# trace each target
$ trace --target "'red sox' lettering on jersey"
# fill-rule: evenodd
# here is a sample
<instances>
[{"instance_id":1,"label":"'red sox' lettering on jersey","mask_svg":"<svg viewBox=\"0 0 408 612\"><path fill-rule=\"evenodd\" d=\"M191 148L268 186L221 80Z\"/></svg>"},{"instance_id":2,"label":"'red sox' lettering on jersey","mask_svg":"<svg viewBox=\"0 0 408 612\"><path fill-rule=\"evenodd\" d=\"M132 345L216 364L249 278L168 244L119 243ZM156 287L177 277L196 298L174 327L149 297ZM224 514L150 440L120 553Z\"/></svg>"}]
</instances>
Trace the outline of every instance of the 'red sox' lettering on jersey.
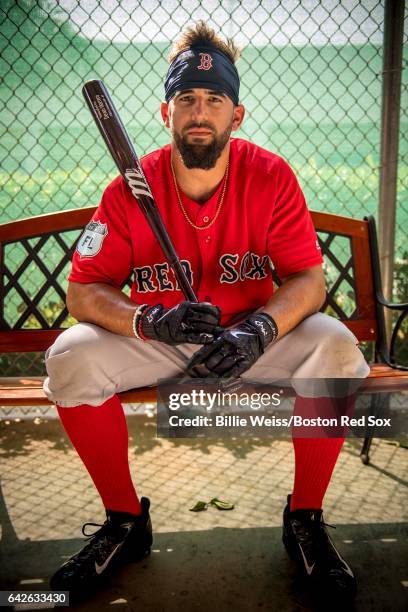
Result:
<instances>
[{"instance_id":1,"label":"'red sox' lettering on jersey","mask_svg":"<svg viewBox=\"0 0 408 612\"><path fill-rule=\"evenodd\" d=\"M170 144L142 158L141 164L163 219L184 268L200 301L210 301L221 308L223 325L237 314L261 307L266 303L273 291L271 263L281 278L323 263L315 231L301 190L293 171L282 158L242 139L231 139L229 175L223 207L215 223L206 228L216 212L223 181L211 198L201 205L180 192L183 205L194 224L205 228L197 230L188 224L178 202L170 165ZM97 249L86 249L84 240L74 255L70 280L83 283L104 282L120 287L133 270L134 274L131 297L136 303L163 304L166 308L185 300L173 274L150 228L121 177L117 177L106 189L91 222L106 226L106 232Z\"/></svg>"},{"instance_id":2,"label":"'red sox' lettering on jersey","mask_svg":"<svg viewBox=\"0 0 408 612\"><path fill-rule=\"evenodd\" d=\"M170 291L179 290L179 286L176 280L170 278L173 274L170 265L166 262L156 263L152 266L143 266L134 268L136 291L139 293L151 292L155 293L169 290ZM180 262L186 274L187 278L191 285L193 285L193 274L190 263L189 261L183 260Z\"/></svg>"},{"instance_id":3,"label":"'red sox' lettering on jersey","mask_svg":"<svg viewBox=\"0 0 408 612\"><path fill-rule=\"evenodd\" d=\"M228 254L222 255L219 260L220 271L219 280L220 283L235 283L246 278L254 280L261 278L266 278L270 267L270 262L268 254L261 257L256 254L247 252L241 259L241 264L239 254L232 255ZM171 291L178 290L178 284L171 280L169 275L172 275L171 268L167 262L156 263L152 266L143 266L134 268L136 289L139 293ZM183 260L181 262L190 283L193 285L193 270L189 261Z\"/></svg>"},{"instance_id":4,"label":"'red sox' lettering on jersey","mask_svg":"<svg viewBox=\"0 0 408 612\"><path fill-rule=\"evenodd\" d=\"M240 264L240 254L225 254L220 256L219 263L223 270L219 280L220 283L235 283L246 278L249 279L259 279L266 278L270 267L270 260L268 255L260 256L254 253L247 252L241 259L241 263Z\"/></svg>"}]
</instances>

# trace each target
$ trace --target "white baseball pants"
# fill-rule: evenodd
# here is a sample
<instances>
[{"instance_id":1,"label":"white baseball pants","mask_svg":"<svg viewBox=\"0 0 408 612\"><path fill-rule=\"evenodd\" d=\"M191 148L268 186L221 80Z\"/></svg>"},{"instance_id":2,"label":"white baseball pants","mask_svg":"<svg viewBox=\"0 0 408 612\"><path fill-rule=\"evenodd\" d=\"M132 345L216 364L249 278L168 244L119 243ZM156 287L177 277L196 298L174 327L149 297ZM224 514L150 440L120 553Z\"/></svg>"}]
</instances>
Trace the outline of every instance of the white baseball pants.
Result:
<instances>
[{"instance_id":1,"label":"white baseball pants","mask_svg":"<svg viewBox=\"0 0 408 612\"><path fill-rule=\"evenodd\" d=\"M171 346L155 341L146 342L112 333L93 324L78 323L61 334L46 353L46 365L48 376L44 383L44 391L52 402L62 407L70 407L84 404L99 406L116 393L130 389L157 384L158 379L176 377L182 375L191 356L199 349L200 345L186 344ZM334 379L338 378L361 379L368 375L369 369L359 348L357 338L337 319L321 313L317 313L308 317L285 336L267 347L266 351L250 369L243 374L241 378L269 382L275 379ZM294 385L297 392L305 396L309 395L308 390Z\"/></svg>"}]
</instances>

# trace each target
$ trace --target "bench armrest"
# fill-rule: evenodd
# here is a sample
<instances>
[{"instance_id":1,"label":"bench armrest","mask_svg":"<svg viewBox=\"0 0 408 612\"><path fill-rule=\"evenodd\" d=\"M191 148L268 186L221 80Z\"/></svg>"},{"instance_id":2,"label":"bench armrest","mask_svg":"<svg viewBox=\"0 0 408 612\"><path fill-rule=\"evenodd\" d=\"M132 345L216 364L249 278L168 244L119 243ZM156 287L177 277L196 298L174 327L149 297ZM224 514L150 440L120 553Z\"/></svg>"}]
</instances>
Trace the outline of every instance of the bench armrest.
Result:
<instances>
[{"instance_id":1,"label":"bench armrest","mask_svg":"<svg viewBox=\"0 0 408 612\"><path fill-rule=\"evenodd\" d=\"M399 331L405 318L408 314L408 303L393 303L386 300L381 291L376 291L376 296L377 302L386 308L396 311L402 311L398 318L396 323L392 331L391 339L388 351L381 350L379 351L384 361L391 367L399 370L408 371L408 366L396 363L395 358L395 345Z\"/></svg>"},{"instance_id":2,"label":"bench armrest","mask_svg":"<svg viewBox=\"0 0 408 612\"><path fill-rule=\"evenodd\" d=\"M408 303L397 303L391 302L383 296L380 265L376 227L375 219L372 215L365 217L368 223L368 227L370 242L370 249L373 268L373 281L376 304L377 317L377 321L379 328L379 339L376 346L376 351L387 365L394 369L408 371L408 366L395 362L395 344L399 330L400 330L403 322L408 313ZM394 311L402 311L393 330L389 347L387 346L385 322L383 308L387 308Z\"/></svg>"},{"instance_id":3,"label":"bench armrest","mask_svg":"<svg viewBox=\"0 0 408 612\"><path fill-rule=\"evenodd\" d=\"M408 367L404 365L395 363L395 344L397 337L399 331L405 318L407 317L408 313L408 305L405 304L401 309L402 311L393 329L390 344L389 354L390 356L390 364L392 368L408 371Z\"/></svg>"},{"instance_id":4,"label":"bench armrest","mask_svg":"<svg viewBox=\"0 0 408 612\"><path fill-rule=\"evenodd\" d=\"M386 307L393 310L408 310L408 302L402 303L395 303L387 301L381 292L376 292L376 298L379 303L385 307Z\"/></svg>"}]
</instances>

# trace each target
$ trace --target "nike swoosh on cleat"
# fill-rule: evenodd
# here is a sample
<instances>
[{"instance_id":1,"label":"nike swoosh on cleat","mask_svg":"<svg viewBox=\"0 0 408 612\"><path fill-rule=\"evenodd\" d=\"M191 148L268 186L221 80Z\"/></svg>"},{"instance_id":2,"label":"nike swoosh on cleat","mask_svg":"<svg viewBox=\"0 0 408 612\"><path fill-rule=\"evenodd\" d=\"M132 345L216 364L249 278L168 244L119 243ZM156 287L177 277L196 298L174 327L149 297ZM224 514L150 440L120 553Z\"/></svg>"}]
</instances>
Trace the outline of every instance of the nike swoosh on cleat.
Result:
<instances>
[{"instance_id":1,"label":"nike swoosh on cleat","mask_svg":"<svg viewBox=\"0 0 408 612\"><path fill-rule=\"evenodd\" d=\"M345 571L353 578L355 577L351 569L348 565L347 563L340 554L330 537L329 536L330 543L331 541L332 546L340 560L344 566Z\"/></svg>"},{"instance_id":2,"label":"nike swoosh on cleat","mask_svg":"<svg viewBox=\"0 0 408 612\"><path fill-rule=\"evenodd\" d=\"M301 543L298 543L303 559L305 567L306 570L308 575L310 576L314 568L315 564L314 562L312 565L309 565L306 558L306 557L300 544Z\"/></svg>"},{"instance_id":3,"label":"nike swoosh on cleat","mask_svg":"<svg viewBox=\"0 0 408 612\"><path fill-rule=\"evenodd\" d=\"M100 575L107 567L109 563L112 558L116 553L123 545L125 540L125 537L122 542L117 545L102 565L99 565L95 560L95 570L98 575ZM131 528L127 527L127 532L128 534Z\"/></svg>"},{"instance_id":4,"label":"nike swoosh on cleat","mask_svg":"<svg viewBox=\"0 0 408 612\"><path fill-rule=\"evenodd\" d=\"M95 570L98 575L102 573L105 570L109 563L111 559L115 554L119 548L123 545L123 541L122 543L118 544L102 565L99 565L96 561L95 564Z\"/></svg>"}]
</instances>

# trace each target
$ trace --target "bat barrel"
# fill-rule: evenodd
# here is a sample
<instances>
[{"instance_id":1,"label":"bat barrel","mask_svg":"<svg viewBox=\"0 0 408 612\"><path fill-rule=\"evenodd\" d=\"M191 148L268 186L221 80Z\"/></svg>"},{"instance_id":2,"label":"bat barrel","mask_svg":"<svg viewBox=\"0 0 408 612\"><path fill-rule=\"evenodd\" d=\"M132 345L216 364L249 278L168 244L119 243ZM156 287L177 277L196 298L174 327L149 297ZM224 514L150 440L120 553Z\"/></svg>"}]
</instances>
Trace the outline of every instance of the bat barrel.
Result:
<instances>
[{"instance_id":1,"label":"bat barrel","mask_svg":"<svg viewBox=\"0 0 408 612\"><path fill-rule=\"evenodd\" d=\"M93 80L86 83L83 88L83 94L91 113L108 148L119 170L122 174L128 169L139 165L139 161L133 146L119 115L116 110L108 92L103 82L99 80Z\"/></svg>"}]
</instances>

